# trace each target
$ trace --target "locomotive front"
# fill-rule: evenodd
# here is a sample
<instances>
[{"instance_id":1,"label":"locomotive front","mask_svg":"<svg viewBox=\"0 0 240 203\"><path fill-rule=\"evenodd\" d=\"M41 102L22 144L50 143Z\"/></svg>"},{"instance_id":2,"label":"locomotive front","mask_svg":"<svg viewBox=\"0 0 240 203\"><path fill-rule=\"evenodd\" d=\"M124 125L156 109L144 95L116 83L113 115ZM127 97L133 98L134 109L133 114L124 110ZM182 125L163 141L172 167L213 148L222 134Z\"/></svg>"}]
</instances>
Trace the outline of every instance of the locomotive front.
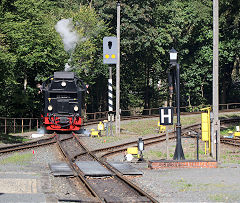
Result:
<instances>
[{"instance_id":1,"label":"locomotive front","mask_svg":"<svg viewBox=\"0 0 240 203\"><path fill-rule=\"evenodd\" d=\"M86 90L86 86L84 84L80 79L76 77L74 72L54 72L54 76L50 78L43 83L44 105L43 123L47 131L79 131L81 127L82 123L82 119L81 114L83 103L83 97Z\"/></svg>"}]
</instances>

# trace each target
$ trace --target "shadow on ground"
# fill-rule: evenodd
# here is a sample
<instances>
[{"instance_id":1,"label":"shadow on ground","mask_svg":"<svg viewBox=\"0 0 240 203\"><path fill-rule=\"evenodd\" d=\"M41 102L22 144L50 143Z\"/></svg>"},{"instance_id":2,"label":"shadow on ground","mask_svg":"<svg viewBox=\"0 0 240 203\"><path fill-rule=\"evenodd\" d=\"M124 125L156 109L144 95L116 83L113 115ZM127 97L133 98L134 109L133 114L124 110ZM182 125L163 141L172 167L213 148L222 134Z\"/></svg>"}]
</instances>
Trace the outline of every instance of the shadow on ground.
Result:
<instances>
[{"instance_id":1,"label":"shadow on ground","mask_svg":"<svg viewBox=\"0 0 240 203\"><path fill-rule=\"evenodd\" d=\"M22 143L28 140L27 137L21 136L17 136L2 134L0 134L0 142L5 144L9 144Z\"/></svg>"}]
</instances>

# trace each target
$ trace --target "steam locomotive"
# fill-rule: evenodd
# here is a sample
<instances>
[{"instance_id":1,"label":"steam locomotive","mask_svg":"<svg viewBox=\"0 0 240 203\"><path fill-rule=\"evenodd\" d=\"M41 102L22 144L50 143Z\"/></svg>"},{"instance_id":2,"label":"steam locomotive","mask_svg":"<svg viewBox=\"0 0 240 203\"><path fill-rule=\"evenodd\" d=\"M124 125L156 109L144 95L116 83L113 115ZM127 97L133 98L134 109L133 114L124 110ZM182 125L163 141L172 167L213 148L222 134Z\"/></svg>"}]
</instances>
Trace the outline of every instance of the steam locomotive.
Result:
<instances>
[{"instance_id":1,"label":"steam locomotive","mask_svg":"<svg viewBox=\"0 0 240 203\"><path fill-rule=\"evenodd\" d=\"M75 76L75 72L54 72L54 76L50 77L43 83L42 88L44 99L44 109L42 117L43 117L43 124L47 132L60 131L75 131L75 132L79 131L83 123L82 114L84 96L86 91L86 87L82 80Z\"/></svg>"}]
</instances>

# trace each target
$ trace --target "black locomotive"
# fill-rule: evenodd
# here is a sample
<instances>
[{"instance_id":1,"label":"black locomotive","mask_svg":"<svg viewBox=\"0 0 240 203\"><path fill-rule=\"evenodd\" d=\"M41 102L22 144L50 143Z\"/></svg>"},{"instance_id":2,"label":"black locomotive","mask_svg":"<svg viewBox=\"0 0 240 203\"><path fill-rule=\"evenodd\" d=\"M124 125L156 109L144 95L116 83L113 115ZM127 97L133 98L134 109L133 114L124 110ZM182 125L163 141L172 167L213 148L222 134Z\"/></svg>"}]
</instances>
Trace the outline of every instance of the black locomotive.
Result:
<instances>
[{"instance_id":1,"label":"black locomotive","mask_svg":"<svg viewBox=\"0 0 240 203\"><path fill-rule=\"evenodd\" d=\"M83 122L82 115L83 101L86 89L86 87L83 82L83 81L76 77L74 72L54 72L54 76L49 78L43 83L42 88L43 93L44 97L44 115L42 115L43 119L43 123L47 131L79 131Z\"/></svg>"}]
</instances>

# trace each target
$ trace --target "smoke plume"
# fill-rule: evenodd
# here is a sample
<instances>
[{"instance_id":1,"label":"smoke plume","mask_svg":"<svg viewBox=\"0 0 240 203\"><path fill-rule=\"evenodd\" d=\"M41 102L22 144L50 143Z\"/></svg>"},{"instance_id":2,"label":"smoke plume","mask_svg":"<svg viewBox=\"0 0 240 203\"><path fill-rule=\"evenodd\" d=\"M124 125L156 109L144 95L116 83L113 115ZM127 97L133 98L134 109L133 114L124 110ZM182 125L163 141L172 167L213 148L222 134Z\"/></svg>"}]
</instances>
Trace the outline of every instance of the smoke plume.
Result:
<instances>
[{"instance_id":1,"label":"smoke plume","mask_svg":"<svg viewBox=\"0 0 240 203\"><path fill-rule=\"evenodd\" d=\"M56 25L55 26L56 31L59 33L63 41L65 51L69 53L69 54L73 53L76 46L78 42L79 38L78 34L77 33L74 29L72 21L72 19L63 19L59 21L58 21Z\"/></svg>"}]
</instances>

